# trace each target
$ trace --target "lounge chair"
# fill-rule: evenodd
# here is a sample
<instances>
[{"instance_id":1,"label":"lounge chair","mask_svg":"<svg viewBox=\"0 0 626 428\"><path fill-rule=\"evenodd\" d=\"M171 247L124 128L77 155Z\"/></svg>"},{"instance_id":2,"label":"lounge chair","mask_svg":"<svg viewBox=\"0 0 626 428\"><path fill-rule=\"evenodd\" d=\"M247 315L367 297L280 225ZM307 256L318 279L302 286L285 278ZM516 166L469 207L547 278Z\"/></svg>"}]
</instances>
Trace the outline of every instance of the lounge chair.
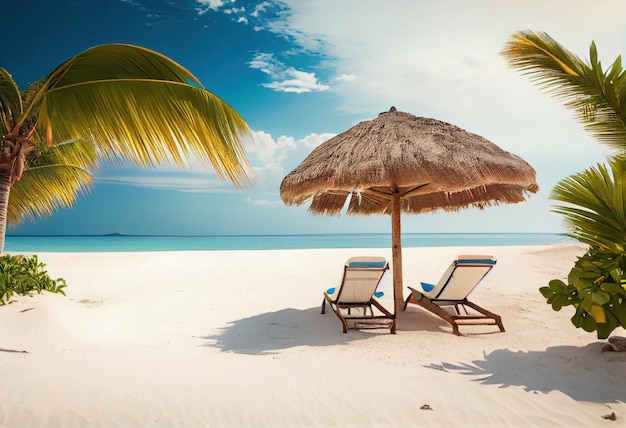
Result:
<instances>
[{"instance_id":1,"label":"lounge chair","mask_svg":"<svg viewBox=\"0 0 626 428\"><path fill-rule=\"evenodd\" d=\"M505 331L500 317L468 300L468 296L480 282L495 265L497 261L490 255L461 255L449 266L439 281L435 284L421 283L421 290L410 287L411 293L405 302L404 310L410 302L416 304L447 321L452 327L454 334L460 335L459 325L497 325L501 332Z\"/></svg>"},{"instance_id":2,"label":"lounge chair","mask_svg":"<svg viewBox=\"0 0 626 428\"><path fill-rule=\"evenodd\" d=\"M376 290L384 274L389 268L388 262L382 257L352 257L345 263L342 281L338 288L331 288L324 292L324 298L322 302L321 313L325 313L326 301L343 324L343 334L348 332L348 321L356 321L355 328L373 328L388 327L393 335L396 331L395 316L382 306L375 298L382 297L383 293ZM373 306L379 310L374 314Z\"/></svg>"}]
</instances>

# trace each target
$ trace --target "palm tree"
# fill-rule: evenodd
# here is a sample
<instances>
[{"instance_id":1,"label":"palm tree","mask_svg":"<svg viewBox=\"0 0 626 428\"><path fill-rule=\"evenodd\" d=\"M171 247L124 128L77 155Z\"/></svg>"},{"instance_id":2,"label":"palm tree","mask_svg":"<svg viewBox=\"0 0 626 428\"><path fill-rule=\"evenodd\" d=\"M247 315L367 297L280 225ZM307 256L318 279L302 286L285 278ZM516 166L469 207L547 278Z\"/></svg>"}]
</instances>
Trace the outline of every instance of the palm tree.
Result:
<instances>
[{"instance_id":1,"label":"palm tree","mask_svg":"<svg viewBox=\"0 0 626 428\"><path fill-rule=\"evenodd\" d=\"M585 62L575 54L567 50L547 34L542 32L522 31L512 34L501 53L510 67L523 73L574 112L575 118L581 122L586 130L601 142L609 145L622 154L626 153L626 75L621 65L620 55L605 72L597 56L596 44L591 42L589 62Z\"/></svg>"},{"instance_id":2,"label":"palm tree","mask_svg":"<svg viewBox=\"0 0 626 428\"><path fill-rule=\"evenodd\" d=\"M553 210L563 215L569 227L568 235L590 246L587 253L578 260L568 276L567 284L560 280L553 280L540 290L555 311L572 304L576 309L571 323L588 331L596 331L599 338L605 338L620 325L626 328L626 161L623 157L626 153L626 74L622 68L619 56L605 72L598 58L595 43L591 44L589 62L584 61L566 49L544 32L523 31L512 35L502 52L509 66L523 73L574 112L575 117L592 136L616 150L618 156L609 159L609 167L601 165L563 179L552 190L551 198L562 203Z\"/></svg>"},{"instance_id":3,"label":"palm tree","mask_svg":"<svg viewBox=\"0 0 626 428\"><path fill-rule=\"evenodd\" d=\"M122 44L108 44L91 48L66 61L41 80L21 92L9 72L0 67L0 254L4 249L7 216L15 216L15 211L9 212L10 187L28 174L32 178L20 188L21 203L13 207L27 216L44 214L61 206L70 206L75 196L89 187L88 169L95 167L103 160L113 164L147 167L166 165L189 167L193 165L207 166L213 169L221 179L230 179L238 188L249 181L250 169L242 141L251 134L248 126L238 113L222 100L205 89L196 77L174 61L156 52L137 46ZM45 158L40 157L44 144L55 149L56 160L48 153ZM25 194L37 193L28 203ZM74 183L68 188L62 183Z\"/></svg>"}]
</instances>

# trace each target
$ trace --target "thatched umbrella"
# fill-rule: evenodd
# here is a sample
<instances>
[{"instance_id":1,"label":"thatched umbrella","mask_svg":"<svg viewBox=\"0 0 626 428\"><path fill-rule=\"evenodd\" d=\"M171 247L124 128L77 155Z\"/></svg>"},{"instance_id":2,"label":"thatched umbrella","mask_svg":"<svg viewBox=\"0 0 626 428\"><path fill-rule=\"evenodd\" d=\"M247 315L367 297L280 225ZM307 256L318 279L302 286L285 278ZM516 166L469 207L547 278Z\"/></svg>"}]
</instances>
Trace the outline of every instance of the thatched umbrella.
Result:
<instances>
[{"instance_id":1,"label":"thatched umbrella","mask_svg":"<svg viewBox=\"0 0 626 428\"><path fill-rule=\"evenodd\" d=\"M375 119L362 122L325 142L312 151L303 162L283 179L280 189L281 199L288 205L299 205L311 200L310 211L314 213L334 215L341 211L347 198L351 196L346 214L392 214L392 252L395 314L403 304L400 212L419 213L441 210L455 211L472 206L482 208L492 205L523 202L528 194L538 192L535 170L523 160L481 137L447 123L398 111L393 106L390 111L379 114Z\"/></svg>"}]
</instances>

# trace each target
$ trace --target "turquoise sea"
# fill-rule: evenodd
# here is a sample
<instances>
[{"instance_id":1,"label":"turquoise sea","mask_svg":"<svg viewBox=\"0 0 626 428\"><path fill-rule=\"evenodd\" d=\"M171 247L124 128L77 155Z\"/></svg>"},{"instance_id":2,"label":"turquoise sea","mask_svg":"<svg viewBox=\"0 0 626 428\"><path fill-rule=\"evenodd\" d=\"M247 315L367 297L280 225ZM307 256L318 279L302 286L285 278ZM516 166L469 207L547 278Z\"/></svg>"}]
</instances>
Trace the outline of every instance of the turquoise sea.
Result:
<instances>
[{"instance_id":1,"label":"turquoise sea","mask_svg":"<svg viewBox=\"0 0 626 428\"><path fill-rule=\"evenodd\" d=\"M56 236L44 236L6 235L5 251L12 253L60 252L122 252L200 250L249 250L272 249L316 249L339 248L387 248L391 246L391 235L383 233L368 233L364 234L330 234L219 236L142 236L134 235ZM407 233L402 235L402 247L483 246L540 245L546 244L576 242L561 234L539 233Z\"/></svg>"}]
</instances>

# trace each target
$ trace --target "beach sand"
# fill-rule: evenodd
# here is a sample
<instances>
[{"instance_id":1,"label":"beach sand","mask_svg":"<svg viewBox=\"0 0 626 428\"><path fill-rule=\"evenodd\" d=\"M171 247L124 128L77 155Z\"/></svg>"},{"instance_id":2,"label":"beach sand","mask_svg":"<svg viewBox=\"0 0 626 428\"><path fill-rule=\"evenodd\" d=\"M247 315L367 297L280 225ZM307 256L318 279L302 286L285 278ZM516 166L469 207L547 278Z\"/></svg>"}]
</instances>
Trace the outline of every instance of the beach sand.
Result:
<instances>
[{"instance_id":1,"label":"beach sand","mask_svg":"<svg viewBox=\"0 0 626 428\"><path fill-rule=\"evenodd\" d=\"M447 323L413 305L399 315L396 336L385 330L352 330L343 335L340 322L331 311L321 316L322 291L339 283L344 261L354 255L378 255L391 259L390 249L150 252L138 253L38 253L52 277L67 279L67 296L47 294L13 298L13 303L0 308L0 427L566 427L626 426L626 354L601 351L605 342L571 325L571 307L555 313L537 290L551 279L565 277L585 247L572 244L518 247L404 248L404 285L437 281L449 263L459 254L494 254L499 263L471 295L473 301L502 316L506 333L491 327L464 327L460 337L453 335ZM391 274L386 274L384 306L392 307ZM616 422L602 418L615 412Z\"/></svg>"}]
</instances>

